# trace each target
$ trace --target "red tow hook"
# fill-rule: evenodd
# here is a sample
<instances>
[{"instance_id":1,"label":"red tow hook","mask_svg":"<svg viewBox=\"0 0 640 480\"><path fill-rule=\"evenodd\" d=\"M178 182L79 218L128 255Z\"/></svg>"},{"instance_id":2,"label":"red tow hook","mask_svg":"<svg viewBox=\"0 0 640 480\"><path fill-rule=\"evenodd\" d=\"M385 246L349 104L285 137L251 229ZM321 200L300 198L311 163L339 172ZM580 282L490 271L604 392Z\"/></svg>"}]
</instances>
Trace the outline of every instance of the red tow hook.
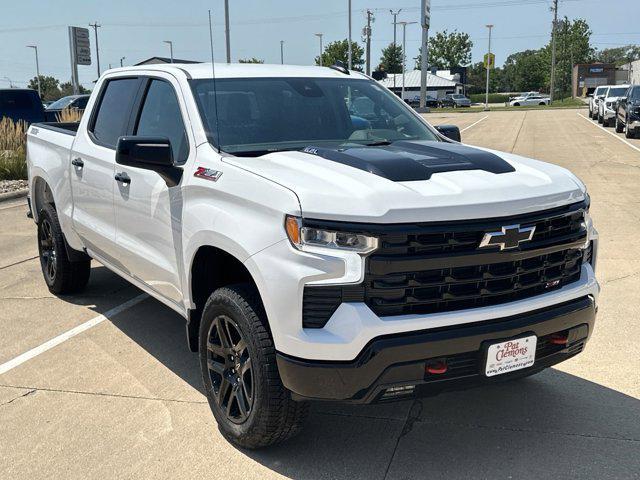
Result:
<instances>
[{"instance_id":1,"label":"red tow hook","mask_svg":"<svg viewBox=\"0 0 640 480\"><path fill-rule=\"evenodd\" d=\"M556 333L551 335L549 340L551 344L558 345L566 345L568 342L568 334L566 333Z\"/></svg>"},{"instance_id":2,"label":"red tow hook","mask_svg":"<svg viewBox=\"0 0 640 480\"><path fill-rule=\"evenodd\" d=\"M442 374L446 373L448 368L447 365L446 360L434 360L436 361L431 361L427 363L426 367L426 371L431 374Z\"/></svg>"}]
</instances>

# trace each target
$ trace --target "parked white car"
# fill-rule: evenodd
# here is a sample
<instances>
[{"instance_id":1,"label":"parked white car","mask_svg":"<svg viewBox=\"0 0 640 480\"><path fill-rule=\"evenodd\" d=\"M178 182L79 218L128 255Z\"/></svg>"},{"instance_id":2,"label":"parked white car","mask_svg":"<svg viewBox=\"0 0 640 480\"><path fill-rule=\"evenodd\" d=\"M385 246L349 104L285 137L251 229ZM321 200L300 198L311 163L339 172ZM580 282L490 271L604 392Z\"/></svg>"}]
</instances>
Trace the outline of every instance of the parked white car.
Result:
<instances>
[{"instance_id":1,"label":"parked white car","mask_svg":"<svg viewBox=\"0 0 640 480\"><path fill-rule=\"evenodd\" d=\"M509 102L510 106L514 106L516 107L521 106L544 105L548 105L550 102L550 97L544 95L536 92L529 92L523 96L514 98Z\"/></svg>"},{"instance_id":2,"label":"parked white car","mask_svg":"<svg viewBox=\"0 0 640 480\"><path fill-rule=\"evenodd\" d=\"M601 100L598 105L598 114L597 121L607 127L613 127L615 122L617 102L620 98L625 96L626 93L629 89L630 85L617 85L608 87L603 95Z\"/></svg>"},{"instance_id":3,"label":"parked white car","mask_svg":"<svg viewBox=\"0 0 640 480\"><path fill-rule=\"evenodd\" d=\"M185 317L188 344L199 356L204 392L223 435L237 446L255 448L279 442L300 431L311 399L362 404L398 400L531 375L580 353L593 332L599 289L595 274L598 239L589 214L590 200L584 184L565 168L512 154L463 145L456 126L434 128L393 93L361 73L340 68L235 64L216 64L214 81L211 64L170 64L110 69L99 78L80 123L38 123L29 127L27 141L30 205L36 225L43 278L53 294L79 293L89 281L92 258Z\"/></svg>"},{"instance_id":4,"label":"parked white car","mask_svg":"<svg viewBox=\"0 0 640 480\"><path fill-rule=\"evenodd\" d=\"M593 94L589 100L589 116L593 119L597 119L598 115L598 109L600 100L602 99L609 87L608 85L604 85L596 88Z\"/></svg>"}]
</instances>

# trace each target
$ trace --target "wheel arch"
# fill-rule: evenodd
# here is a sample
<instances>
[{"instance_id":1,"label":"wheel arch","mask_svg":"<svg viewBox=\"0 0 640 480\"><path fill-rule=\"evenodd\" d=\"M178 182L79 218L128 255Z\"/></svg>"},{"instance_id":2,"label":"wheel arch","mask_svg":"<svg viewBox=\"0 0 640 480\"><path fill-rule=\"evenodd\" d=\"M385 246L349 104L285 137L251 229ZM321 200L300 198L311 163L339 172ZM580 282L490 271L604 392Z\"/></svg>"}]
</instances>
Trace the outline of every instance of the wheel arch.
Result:
<instances>
[{"instance_id":1,"label":"wheel arch","mask_svg":"<svg viewBox=\"0 0 640 480\"><path fill-rule=\"evenodd\" d=\"M37 223L39 213L45 204L51 204L55 206L55 200L52 188L44 177L38 174L32 178L31 187L31 199L33 210L33 218Z\"/></svg>"},{"instance_id":2,"label":"wheel arch","mask_svg":"<svg viewBox=\"0 0 640 480\"><path fill-rule=\"evenodd\" d=\"M189 264L188 279L188 284L191 307L188 311L186 330L188 345L191 351L198 352L198 338L200 322L203 308L208 298L216 289L233 284L244 283L253 285L258 292L260 301L262 301L257 283L249 270L237 254L231 253L225 249L208 244L203 244L196 248Z\"/></svg>"}]
</instances>

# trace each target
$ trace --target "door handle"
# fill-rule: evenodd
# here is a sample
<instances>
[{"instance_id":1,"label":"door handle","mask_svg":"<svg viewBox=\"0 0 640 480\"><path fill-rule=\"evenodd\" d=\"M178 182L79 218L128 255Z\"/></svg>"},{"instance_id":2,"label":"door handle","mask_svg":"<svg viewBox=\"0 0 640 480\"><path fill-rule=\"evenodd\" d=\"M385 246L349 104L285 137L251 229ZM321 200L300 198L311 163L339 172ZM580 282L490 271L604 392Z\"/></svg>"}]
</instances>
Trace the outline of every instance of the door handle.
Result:
<instances>
[{"instance_id":1,"label":"door handle","mask_svg":"<svg viewBox=\"0 0 640 480\"><path fill-rule=\"evenodd\" d=\"M83 168L84 167L84 163L82 159L78 157L76 157L71 161L72 165L79 168Z\"/></svg>"},{"instance_id":2,"label":"door handle","mask_svg":"<svg viewBox=\"0 0 640 480\"><path fill-rule=\"evenodd\" d=\"M125 172L120 172L122 173L116 173L114 177L116 181L123 183L125 185L127 185L131 183L131 179L130 178Z\"/></svg>"}]
</instances>

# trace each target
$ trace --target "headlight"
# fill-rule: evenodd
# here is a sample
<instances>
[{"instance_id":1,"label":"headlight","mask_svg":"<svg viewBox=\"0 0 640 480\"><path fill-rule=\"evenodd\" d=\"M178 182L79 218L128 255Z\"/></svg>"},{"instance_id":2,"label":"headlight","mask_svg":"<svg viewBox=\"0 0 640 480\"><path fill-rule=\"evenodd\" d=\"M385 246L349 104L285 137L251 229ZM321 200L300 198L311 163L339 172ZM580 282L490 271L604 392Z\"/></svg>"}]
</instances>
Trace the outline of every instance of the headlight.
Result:
<instances>
[{"instance_id":1,"label":"headlight","mask_svg":"<svg viewBox=\"0 0 640 480\"><path fill-rule=\"evenodd\" d=\"M378 246L378 238L357 233L329 230L304 226L303 222L301 218L287 215L285 221L285 228L288 238L295 247L301 250L305 250L305 247L317 247L335 249L356 252L362 254L366 254L375 250Z\"/></svg>"}]
</instances>

